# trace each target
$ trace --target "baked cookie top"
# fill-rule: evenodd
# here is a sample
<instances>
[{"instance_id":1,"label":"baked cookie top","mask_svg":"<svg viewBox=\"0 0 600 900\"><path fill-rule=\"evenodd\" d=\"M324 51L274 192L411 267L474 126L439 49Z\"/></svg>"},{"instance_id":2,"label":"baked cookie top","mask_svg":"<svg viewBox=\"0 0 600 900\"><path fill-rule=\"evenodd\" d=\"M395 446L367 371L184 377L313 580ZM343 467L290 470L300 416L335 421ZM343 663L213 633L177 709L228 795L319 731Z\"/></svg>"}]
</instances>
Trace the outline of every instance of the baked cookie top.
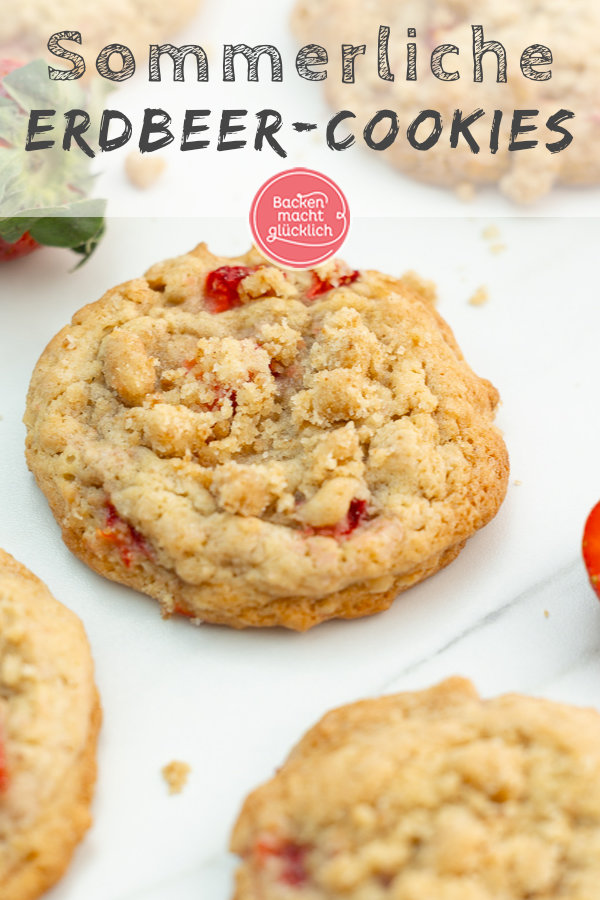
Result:
<instances>
[{"instance_id":1,"label":"baked cookie top","mask_svg":"<svg viewBox=\"0 0 600 900\"><path fill-rule=\"evenodd\" d=\"M287 624L299 628L345 611L334 608L299 615L293 601L268 612L280 598L323 598L361 583L374 593L388 590L395 576L406 576L460 544L494 515L505 493L507 469L506 448L492 422L498 392L468 368L448 328L433 309L433 288L410 274L398 280L374 271L357 272L338 260L305 272L281 271L254 251L233 260L213 256L202 244L189 254L152 266L145 278L124 284L80 311L44 352L32 378L26 415L29 463L62 526L66 542L99 571L160 597L164 608L231 624Z\"/></svg>"},{"instance_id":2,"label":"baked cookie top","mask_svg":"<svg viewBox=\"0 0 600 900\"><path fill-rule=\"evenodd\" d=\"M0 550L0 894L4 900L25 900L36 897L62 874L74 847L90 823L89 807L95 776L94 750L100 715L89 646L80 620L52 597L43 583L12 557Z\"/></svg>"},{"instance_id":3,"label":"baked cookie top","mask_svg":"<svg viewBox=\"0 0 600 900\"><path fill-rule=\"evenodd\" d=\"M304 737L275 777L248 797L233 834L232 849L243 857L235 900L274 900L284 896L301 900L328 898L395 900L510 900L565 898L569 900L595 900L600 882L600 717L597 712L513 694L482 702L469 682L455 677L429 690L364 701L331 712Z\"/></svg>"},{"instance_id":4,"label":"baked cookie top","mask_svg":"<svg viewBox=\"0 0 600 900\"><path fill-rule=\"evenodd\" d=\"M396 111L399 121L399 137L383 152L365 151L370 157L383 158L421 180L457 188L499 182L502 191L517 203L534 203L559 183L594 184L600 182L600 159L595 151L600 131L600 103L596 86L600 81L600 5L592 0L415 0L298 0L292 21L299 41L324 45L332 55L325 90L334 108L354 111L358 120L343 123L351 128L359 144L363 127L380 109ZM507 83L497 83L497 65L493 52L483 56L483 83L473 82L473 24L484 27L484 40L501 42L507 51ZM407 129L421 111L429 109L442 113L443 131L437 145L425 151L412 148L405 137ZM536 81L523 77L520 67L521 54L529 46L542 44L551 49L554 63L534 70L542 75L551 72L550 80ZM450 146L451 119L458 108L466 116L480 108L485 114L469 128L480 149L474 154L461 136L455 149ZM366 55L356 58L354 84L343 84L335 64L340 44L368 45ZM540 111L537 117L523 119L525 125L537 125L537 132L520 135L519 141L538 140L537 147L508 151L514 110ZM551 154L545 145L560 140L563 135L546 127L547 118L564 109L574 112L576 117L562 124L575 137L568 149ZM377 37L380 24L390 27L389 58L394 81L383 81L377 74ZM430 69L431 53L440 45L454 45L461 51L444 56L443 65L448 73L459 72L460 80L444 81L435 78ZM489 152L494 110L504 112L497 152ZM407 81L407 43L416 44L418 81ZM424 141L433 128L429 119L418 132L418 139ZM384 137L387 121L375 133L376 140ZM407 37L410 27L416 30L416 37Z\"/></svg>"}]
</instances>

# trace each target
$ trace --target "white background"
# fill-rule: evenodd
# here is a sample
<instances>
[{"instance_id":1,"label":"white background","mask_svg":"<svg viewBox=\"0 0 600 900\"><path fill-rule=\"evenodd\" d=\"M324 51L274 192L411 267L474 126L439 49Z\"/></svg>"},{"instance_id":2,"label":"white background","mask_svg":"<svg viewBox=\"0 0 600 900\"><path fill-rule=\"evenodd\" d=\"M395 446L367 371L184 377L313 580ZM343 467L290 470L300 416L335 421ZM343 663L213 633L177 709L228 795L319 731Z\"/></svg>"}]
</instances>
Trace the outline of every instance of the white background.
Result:
<instances>
[{"instance_id":1,"label":"white background","mask_svg":"<svg viewBox=\"0 0 600 900\"><path fill-rule=\"evenodd\" d=\"M249 242L245 220L153 220L111 221L105 240L87 266L70 273L74 258L63 251L43 250L0 271L0 498L0 544L38 574L61 601L81 615L91 640L105 715L99 750L100 776L94 808L95 823L63 882L48 896L58 900L229 900L231 863L225 851L229 832L245 793L272 773L299 735L329 707L383 691L423 686L452 673L469 675L486 694L515 689L600 707L600 611L579 557L584 518L600 495L598 386L600 382L598 259L600 225L597 221L507 220L498 223L504 252L495 256L482 233L489 220L452 221L354 220L343 254L354 267L377 267L395 274L411 268L439 283L439 311L450 321L472 367L495 382L504 398L498 416L511 454L512 472L508 497L495 521L473 538L451 567L400 597L390 611L369 619L325 624L302 636L278 630L237 632L180 621L162 622L155 602L93 574L63 547L58 528L24 463L22 417L30 372L45 344L77 309L120 281L140 274L151 262L182 252L204 239L220 253L245 251ZM159 769L174 757L189 762L193 772L182 796L169 797ZM467 301L481 284L489 289L489 302L480 308Z\"/></svg>"}]
</instances>

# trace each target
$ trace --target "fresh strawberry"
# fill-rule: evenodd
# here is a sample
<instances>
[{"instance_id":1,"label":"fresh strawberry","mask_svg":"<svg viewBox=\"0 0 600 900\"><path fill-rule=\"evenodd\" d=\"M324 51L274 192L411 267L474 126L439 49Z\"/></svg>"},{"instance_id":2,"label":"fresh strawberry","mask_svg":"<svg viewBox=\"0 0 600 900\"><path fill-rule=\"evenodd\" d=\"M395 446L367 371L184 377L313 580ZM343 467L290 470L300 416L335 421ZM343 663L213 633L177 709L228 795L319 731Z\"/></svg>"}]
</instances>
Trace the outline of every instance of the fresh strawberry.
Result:
<instances>
[{"instance_id":1,"label":"fresh strawberry","mask_svg":"<svg viewBox=\"0 0 600 900\"><path fill-rule=\"evenodd\" d=\"M29 254L34 251L40 248L41 245L27 232L26 232L12 244L0 237L0 263L13 260Z\"/></svg>"},{"instance_id":2,"label":"fresh strawberry","mask_svg":"<svg viewBox=\"0 0 600 900\"><path fill-rule=\"evenodd\" d=\"M592 510L587 520L584 530L582 546L583 557L592 586L600 598L600 502Z\"/></svg>"},{"instance_id":3,"label":"fresh strawberry","mask_svg":"<svg viewBox=\"0 0 600 900\"><path fill-rule=\"evenodd\" d=\"M28 153L23 146L30 109L41 107L59 110L65 107L66 85L48 81L46 63L40 60L25 64L13 59L0 59L0 193L0 263L26 255L42 245L71 249L85 261L96 247L104 231L104 201L88 199L93 182L89 160L82 152L64 152L59 141L54 147ZM71 86L69 90L69 105L92 111L98 103L98 89L88 86L85 90Z\"/></svg>"}]
</instances>

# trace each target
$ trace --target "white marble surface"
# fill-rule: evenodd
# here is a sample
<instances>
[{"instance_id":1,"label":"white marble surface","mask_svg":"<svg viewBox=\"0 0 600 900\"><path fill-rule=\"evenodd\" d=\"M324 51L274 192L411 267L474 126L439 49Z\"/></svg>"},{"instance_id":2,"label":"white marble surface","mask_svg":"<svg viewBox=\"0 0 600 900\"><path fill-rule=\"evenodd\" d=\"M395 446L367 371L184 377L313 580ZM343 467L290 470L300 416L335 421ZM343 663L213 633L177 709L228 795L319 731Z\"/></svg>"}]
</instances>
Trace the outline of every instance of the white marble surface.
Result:
<instances>
[{"instance_id":1,"label":"white marble surface","mask_svg":"<svg viewBox=\"0 0 600 900\"><path fill-rule=\"evenodd\" d=\"M506 252L494 256L481 232L490 220L355 220L343 254L356 266L375 266L394 273L412 268L438 281L441 313L449 320L472 366L495 382L504 398L498 417L511 453L512 471L508 498L494 522L472 539L451 567L400 597L388 613L352 623L329 623L301 636L280 631L239 633L207 626L196 629L183 621L162 622L154 603L87 570L62 546L57 527L24 464L22 415L29 374L44 345L76 309L119 281L138 274L150 263L207 238L219 252L242 252L248 239L244 220L162 220L112 221L105 241L88 265L71 274L69 255L46 250L0 270L0 498L0 544L29 566L85 621L94 653L105 716L99 751L100 775L94 808L95 824L63 882L48 895L55 900L229 900L232 863L225 850L229 831L245 793L272 773L300 733L331 706L385 691L425 686L454 672L471 676L484 694L517 690L600 707L600 608L587 582L579 550L584 517L600 495L598 384L600 380L600 300L597 275L600 221L504 220L499 225ZM193 771L183 795L169 797L158 770L173 757L190 762ZM466 300L482 283L489 289L489 302L480 308Z\"/></svg>"}]
</instances>

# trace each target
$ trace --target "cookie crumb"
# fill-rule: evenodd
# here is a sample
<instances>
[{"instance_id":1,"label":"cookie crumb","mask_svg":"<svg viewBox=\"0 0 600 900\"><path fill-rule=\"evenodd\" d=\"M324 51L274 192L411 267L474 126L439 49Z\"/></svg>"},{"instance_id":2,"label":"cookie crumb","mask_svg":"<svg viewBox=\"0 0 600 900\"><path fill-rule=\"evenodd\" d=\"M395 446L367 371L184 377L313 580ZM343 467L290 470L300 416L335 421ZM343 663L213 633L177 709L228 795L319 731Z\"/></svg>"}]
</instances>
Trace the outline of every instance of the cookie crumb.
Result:
<instances>
[{"instance_id":1,"label":"cookie crumb","mask_svg":"<svg viewBox=\"0 0 600 900\"><path fill-rule=\"evenodd\" d=\"M70 350L75 349L77 345L76 341L71 334L67 334L64 339L62 345L64 349Z\"/></svg>"},{"instance_id":2,"label":"cookie crumb","mask_svg":"<svg viewBox=\"0 0 600 900\"><path fill-rule=\"evenodd\" d=\"M153 156L144 156L138 152L133 152L126 157L125 164L125 172L131 184L141 190L145 190L153 186L159 179L163 173L166 167L166 162L164 158Z\"/></svg>"},{"instance_id":3,"label":"cookie crumb","mask_svg":"<svg viewBox=\"0 0 600 900\"><path fill-rule=\"evenodd\" d=\"M474 200L476 193L475 187L472 183L466 182L462 182L455 187L455 194L457 199L464 203L470 203Z\"/></svg>"},{"instance_id":4,"label":"cookie crumb","mask_svg":"<svg viewBox=\"0 0 600 900\"><path fill-rule=\"evenodd\" d=\"M547 620L550 616L550 614L548 610L544 610L544 615Z\"/></svg>"},{"instance_id":5,"label":"cookie crumb","mask_svg":"<svg viewBox=\"0 0 600 900\"><path fill-rule=\"evenodd\" d=\"M522 481L519 479L515 479L513 483L515 487L516 486L520 486L522 485Z\"/></svg>"},{"instance_id":6,"label":"cookie crumb","mask_svg":"<svg viewBox=\"0 0 600 900\"><path fill-rule=\"evenodd\" d=\"M497 241L500 237L500 232L498 226L494 225L490 225L483 229L482 234L483 238L488 241Z\"/></svg>"},{"instance_id":7,"label":"cookie crumb","mask_svg":"<svg viewBox=\"0 0 600 900\"><path fill-rule=\"evenodd\" d=\"M497 225L490 225L482 230L482 237L490 244L489 249L492 254L497 255L503 252L507 249L505 244L501 239L501 234Z\"/></svg>"},{"instance_id":8,"label":"cookie crumb","mask_svg":"<svg viewBox=\"0 0 600 900\"><path fill-rule=\"evenodd\" d=\"M480 286L469 299L469 304L473 306L482 306L488 302L489 298L489 294L487 288L484 286Z\"/></svg>"},{"instance_id":9,"label":"cookie crumb","mask_svg":"<svg viewBox=\"0 0 600 900\"><path fill-rule=\"evenodd\" d=\"M169 794L176 794L181 793L183 789L186 785L191 768L187 763L181 761L173 760L162 768L162 775L169 788Z\"/></svg>"}]
</instances>

